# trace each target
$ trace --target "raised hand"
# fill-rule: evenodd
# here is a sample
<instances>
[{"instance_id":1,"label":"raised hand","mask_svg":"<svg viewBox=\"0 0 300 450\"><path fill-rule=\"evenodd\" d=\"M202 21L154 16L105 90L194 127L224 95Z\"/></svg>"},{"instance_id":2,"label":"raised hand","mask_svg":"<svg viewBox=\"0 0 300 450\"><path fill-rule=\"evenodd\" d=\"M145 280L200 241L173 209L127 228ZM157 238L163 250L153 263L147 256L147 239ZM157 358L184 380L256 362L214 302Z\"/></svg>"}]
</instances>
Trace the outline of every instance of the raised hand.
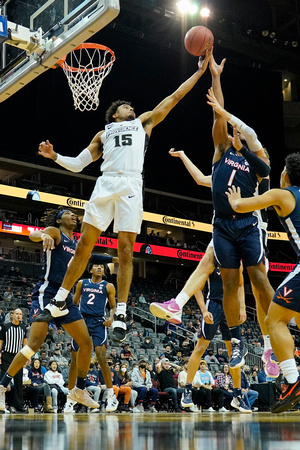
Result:
<instances>
[{"instance_id":1,"label":"raised hand","mask_svg":"<svg viewBox=\"0 0 300 450\"><path fill-rule=\"evenodd\" d=\"M210 61L212 56L213 48L210 49L210 50L206 52L204 59L203 60L203 56L200 56L198 62L198 68L204 73L207 68L208 64Z\"/></svg>"},{"instance_id":2,"label":"raised hand","mask_svg":"<svg viewBox=\"0 0 300 450\"><path fill-rule=\"evenodd\" d=\"M228 193L227 191L226 194L228 198L228 200L232 208L235 210L235 202L236 202L241 199L241 192L240 187L237 187L237 188L233 185L232 187L228 189Z\"/></svg>"},{"instance_id":3,"label":"raised hand","mask_svg":"<svg viewBox=\"0 0 300 450\"><path fill-rule=\"evenodd\" d=\"M184 151L183 150L177 151L176 152L174 148L172 148L169 150L169 154L174 157L182 157L184 155Z\"/></svg>"},{"instance_id":4,"label":"raised hand","mask_svg":"<svg viewBox=\"0 0 300 450\"><path fill-rule=\"evenodd\" d=\"M42 141L39 145L39 147L38 154L46 158L52 159L55 160L57 156L53 149L53 145L48 141L50 140L46 140L46 142Z\"/></svg>"},{"instance_id":5,"label":"raised hand","mask_svg":"<svg viewBox=\"0 0 300 450\"><path fill-rule=\"evenodd\" d=\"M229 137L229 138L231 141L233 147L238 151L242 149L243 145L240 139L240 133L238 133L237 128L235 125L233 128L233 137Z\"/></svg>"},{"instance_id":6,"label":"raised hand","mask_svg":"<svg viewBox=\"0 0 300 450\"><path fill-rule=\"evenodd\" d=\"M216 98L214 94L213 88L211 87L206 95L209 101L206 102L210 105L211 105L216 113L222 116L225 112L224 108L222 107Z\"/></svg>"},{"instance_id":7,"label":"raised hand","mask_svg":"<svg viewBox=\"0 0 300 450\"><path fill-rule=\"evenodd\" d=\"M210 67L211 75L213 76L217 76L221 75L222 71L223 71L224 65L226 61L226 59L225 57L219 65L218 65L215 60L213 55L211 55L210 60Z\"/></svg>"}]
</instances>

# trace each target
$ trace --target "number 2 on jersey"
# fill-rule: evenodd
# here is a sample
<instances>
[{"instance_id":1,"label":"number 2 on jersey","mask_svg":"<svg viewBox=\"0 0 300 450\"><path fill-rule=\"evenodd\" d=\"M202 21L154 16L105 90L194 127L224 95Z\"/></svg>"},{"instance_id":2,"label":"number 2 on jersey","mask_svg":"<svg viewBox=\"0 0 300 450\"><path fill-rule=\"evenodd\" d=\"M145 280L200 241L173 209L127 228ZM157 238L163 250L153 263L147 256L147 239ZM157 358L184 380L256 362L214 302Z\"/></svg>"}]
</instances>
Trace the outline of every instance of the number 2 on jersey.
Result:
<instances>
[{"instance_id":1,"label":"number 2 on jersey","mask_svg":"<svg viewBox=\"0 0 300 450\"><path fill-rule=\"evenodd\" d=\"M91 293L88 295L89 299L87 302L87 304L92 305L94 305L95 294Z\"/></svg>"}]
</instances>

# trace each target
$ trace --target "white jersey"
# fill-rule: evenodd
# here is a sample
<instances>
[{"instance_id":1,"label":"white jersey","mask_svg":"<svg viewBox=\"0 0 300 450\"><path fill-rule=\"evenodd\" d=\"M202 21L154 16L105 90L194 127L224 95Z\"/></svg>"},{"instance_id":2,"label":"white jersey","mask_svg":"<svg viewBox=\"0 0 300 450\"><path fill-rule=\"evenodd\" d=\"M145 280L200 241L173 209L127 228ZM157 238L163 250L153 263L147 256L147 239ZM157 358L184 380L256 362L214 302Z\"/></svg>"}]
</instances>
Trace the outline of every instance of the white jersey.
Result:
<instances>
[{"instance_id":1,"label":"white jersey","mask_svg":"<svg viewBox=\"0 0 300 450\"><path fill-rule=\"evenodd\" d=\"M101 170L104 174L106 172L113 173L120 173L124 172L129 173L141 174L143 170L144 158L149 139L143 127L140 119L135 119L135 120L119 122L113 122L105 126L105 132L101 135L101 139L103 146L103 162L101 166Z\"/></svg>"}]
</instances>

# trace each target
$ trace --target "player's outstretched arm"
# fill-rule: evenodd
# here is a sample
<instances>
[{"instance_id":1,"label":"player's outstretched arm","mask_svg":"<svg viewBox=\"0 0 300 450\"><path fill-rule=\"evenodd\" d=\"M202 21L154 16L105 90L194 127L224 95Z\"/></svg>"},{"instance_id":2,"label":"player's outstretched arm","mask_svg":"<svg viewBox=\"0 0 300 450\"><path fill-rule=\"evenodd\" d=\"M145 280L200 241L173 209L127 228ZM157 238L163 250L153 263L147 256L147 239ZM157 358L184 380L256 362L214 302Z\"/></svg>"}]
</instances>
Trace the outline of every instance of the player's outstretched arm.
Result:
<instances>
[{"instance_id":1,"label":"player's outstretched arm","mask_svg":"<svg viewBox=\"0 0 300 450\"><path fill-rule=\"evenodd\" d=\"M211 175L205 176L192 162L186 155L184 151L180 150L181 151L177 151L176 152L174 148L170 149L169 154L173 157L177 157L181 159L185 166L188 171L198 185L206 186L207 187L211 187Z\"/></svg>"},{"instance_id":2,"label":"player's outstretched arm","mask_svg":"<svg viewBox=\"0 0 300 450\"><path fill-rule=\"evenodd\" d=\"M152 128L164 120L167 115L190 90L194 87L198 80L199 80L206 70L212 53L211 49L206 55L203 61L200 57L198 65L198 70L175 91L171 95L167 97L161 102L151 111L146 112L139 117L143 124L146 132L149 136L151 134Z\"/></svg>"},{"instance_id":3,"label":"player's outstretched arm","mask_svg":"<svg viewBox=\"0 0 300 450\"><path fill-rule=\"evenodd\" d=\"M54 249L56 244L57 245L60 243L61 239L61 235L59 229L55 227L48 227L43 230L35 231L31 232L29 236L30 240L34 242L38 242L43 241L43 251L49 251Z\"/></svg>"},{"instance_id":4,"label":"player's outstretched arm","mask_svg":"<svg viewBox=\"0 0 300 450\"><path fill-rule=\"evenodd\" d=\"M102 154L101 137L102 132L99 132L94 138L88 147L75 157L64 156L54 151L53 146L48 140L41 142L39 146L38 154L46 158L51 159L61 166L73 172L80 172L88 165L92 162L98 160Z\"/></svg>"},{"instance_id":5,"label":"player's outstretched arm","mask_svg":"<svg viewBox=\"0 0 300 450\"><path fill-rule=\"evenodd\" d=\"M295 197L290 191L282 189L272 189L261 195L245 198L241 198L241 192L239 187L232 186L226 193L229 202L234 211L241 213L245 213L254 211L273 206L279 216L284 217L291 213L295 207Z\"/></svg>"}]
</instances>

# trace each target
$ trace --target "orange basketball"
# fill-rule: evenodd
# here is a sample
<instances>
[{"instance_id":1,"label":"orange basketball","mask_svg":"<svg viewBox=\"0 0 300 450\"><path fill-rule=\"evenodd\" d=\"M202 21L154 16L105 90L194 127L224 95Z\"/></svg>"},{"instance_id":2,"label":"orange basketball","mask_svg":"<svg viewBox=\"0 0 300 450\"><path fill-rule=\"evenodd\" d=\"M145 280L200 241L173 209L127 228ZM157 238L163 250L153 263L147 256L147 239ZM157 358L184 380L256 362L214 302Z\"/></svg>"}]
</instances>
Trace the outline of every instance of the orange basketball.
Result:
<instances>
[{"instance_id":1,"label":"orange basketball","mask_svg":"<svg viewBox=\"0 0 300 450\"><path fill-rule=\"evenodd\" d=\"M207 27L201 26L195 26L188 31L185 36L184 40L184 44L187 51L191 54L195 56L200 56L205 55L206 51L211 49L214 41L214 37L211 31Z\"/></svg>"}]
</instances>

